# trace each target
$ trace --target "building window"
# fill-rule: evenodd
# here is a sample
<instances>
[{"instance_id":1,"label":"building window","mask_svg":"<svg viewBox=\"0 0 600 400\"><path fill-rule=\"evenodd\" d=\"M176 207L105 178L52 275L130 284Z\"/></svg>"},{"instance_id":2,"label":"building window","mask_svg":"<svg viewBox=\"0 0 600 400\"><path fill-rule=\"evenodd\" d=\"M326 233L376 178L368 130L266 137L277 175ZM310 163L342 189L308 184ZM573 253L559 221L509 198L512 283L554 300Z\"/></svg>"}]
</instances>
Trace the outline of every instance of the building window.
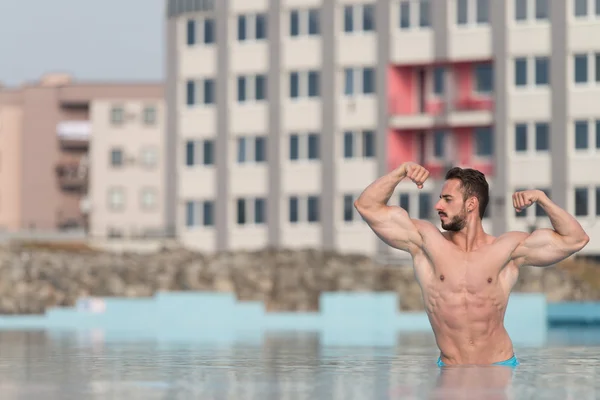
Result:
<instances>
[{"instance_id":1,"label":"building window","mask_svg":"<svg viewBox=\"0 0 600 400\"><path fill-rule=\"evenodd\" d=\"M309 134L308 137L308 159L311 160L316 160L320 158L320 135L316 134Z\"/></svg>"},{"instance_id":2,"label":"building window","mask_svg":"<svg viewBox=\"0 0 600 400\"><path fill-rule=\"evenodd\" d=\"M320 135L316 133L301 134L295 133L290 135L289 142L289 159L293 161L301 159L316 160L320 159Z\"/></svg>"},{"instance_id":3,"label":"building window","mask_svg":"<svg viewBox=\"0 0 600 400\"><path fill-rule=\"evenodd\" d=\"M410 214L410 195L406 193L401 193L399 196L399 207L400 207Z\"/></svg>"},{"instance_id":4,"label":"building window","mask_svg":"<svg viewBox=\"0 0 600 400\"><path fill-rule=\"evenodd\" d=\"M489 0L477 0L476 4L477 6L477 13L476 17L477 23L483 24L488 23L489 23Z\"/></svg>"},{"instance_id":5,"label":"building window","mask_svg":"<svg viewBox=\"0 0 600 400\"><path fill-rule=\"evenodd\" d=\"M238 102L244 102L248 100L263 101L267 99L267 80L266 75L260 74L255 76L239 76L237 79L237 96ZM252 86L253 85L254 92L252 97L248 96L251 92Z\"/></svg>"},{"instance_id":6,"label":"building window","mask_svg":"<svg viewBox=\"0 0 600 400\"><path fill-rule=\"evenodd\" d=\"M375 92L375 72L374 68L364 68L363 71L363 94L374 94Z\"/></svg>"},{"instance_id":7,"label":"building window","mask_svg":"<svg viewBox=\"0 0 600 400\"><path fill-rule=\"evenodd\" d=\"M157 204L157 197L156 190L154 189L148 188L144 188L141 192L141 206L143 210L153 210L156 208Z\"/></svg>"},{"instance_id":8,"label":"building window","mask_svg":"<svg viewBox=\"0 0 600 400\"><path fill-rule=\"evenodd\" d=\"M493 90L493 69L491 64L479 64L474 67L475 80L476 90L478 93L487 94L491 93Z\"/></svg>"},{"instance_id":9,"label":"building window","mask_svg":"<svg viewBox=\"0 0 600 400\"><path fill-rule=\"evenodd\" d=\"M343 11L344 24L343 29L344 32L349 33L361 30L365 32L370 32L375 30L375 8L374 4L365 4L361 5L348 5L344 6ZM362 20L360 25L356 24L355 13L362 15Z\"/></svg>"},{"instance_id":10,"label":"building window","mask_svg":"<svg viewBox=\"0 0 600 400\"><path fill-rule=\"evenodd\" d=\"M215 23L214 19L208 18L204 20L204 43L207 44L213 44L216 42L215 27Z\"/></svg>"},{"instance_id":11,"label":"building window","mask_svg":"<svg viewBox=\"0 0 600 400\"><path fill-rule=\"evenodd\" d=\"M527 151L527 138L528 134L527 129L527 124L517 124L515 127L515 152L523 152Z\"/></svg>"},{"instance_id":12,"label":"building window","mask_svg":"<svg viewBox=\"0 0 600 400\"><path fill-rule=\"evenodd\" d=\"M575 189L574 193L575 197L575 216L588 216L588 188L584 187L580 187Z\"/></svg>"},{"instance_id":13,"label":"building window","mask_svg":"<svg viewBox=\"0 0 600 400\"><path fill-rule=\"evenodd\" d=\"M600 82L600 53L596 53L595 56L595 78L596 82ZM600 0L598 0L599 1L600 3Z\"/></svg>"},{"instance_id":14,"label":"building window","mask_svg":"<svg viewBox=\"0 0 600 400\"><path fill-rule=\"evenodd\" d=\"M549 9L548 0L535 0L535 14L536 20L547 20L549 17Z\"/></svg>"},{"instance_id":15,"label":"building window","mask_svg":"<svg viewBox=\"0 0 600 400\"><path fill-rule=\"evenodd\" d=\"M114 167L123 165L123 151L120 149L112 149L110 155L110 165Z\"/></svg>"},{"instance_id":16,"label":"building window","mask_svg":"<svg viewBox=\"0 0 600 400\"><path fill-rule=\"evenodd\" d=\"M419 26L423 28L430 27L431 25L431 5L429 0L420 0L419 3Z\"/></svg>"},{"instance_id":17,"label":"building window","mask_svg":"<svg viewBox=\"0 0 600 400\"><path fill-rule=\"evenodd\" d=\"M290 11L290 36L296 37L303 35L315 36L320 34L320 11L317 9L310 9L306 10L294 10Z\"/></svg>"},{"instance_id":18,"label":"building window","mask_svg":"<svg viewBox=\"0 0 600 400\"><path fill-rule=\"evenodd\" d=\"M186 103L189 107L190 106L195 104L195 83L192 81L187 80L186 85Z\"/></svg>"},{"instance_id":19,"label":"building window","mask_svg":"<svg viewBox=\"0 0 600 400\"><path fill-rule=\"evenodd\" d=\"M185 215L186 227L190 228L203 225L204 227L214 226L214 201L204 200L206 201L187 201L185 208Z\"/></svg>"},{"instance_id":20,"label":"building window","mask_svg":"<svg viewBox=\"0 0 600 400\"><path fill-rule=\"evenodd\" d=\"M266 100L267 98L267 79L265 75L257 75L255 78L255 99L259 101Z\"/></svg>"},{"instance_id":21,"label":"building window","mask_svg":"<svg viewBox=\"0 0 600 400\"><path fill-rule=\"evenodd\" d=\"M475 129L476 156L483 156L485 157L493 155L493 132L491 127L480 127Z\"/></svg>"},{"instance_id":22,"label":"building window","mask_svg":"<svg viewBox=\"0 0 600 400\"><path fill-rule=\"evenodd\" d=\"M319 197L317 196L309 196L307 200L307 219L309 223L319 222L320 218L319 207Z\"/></svg>"},{"instance_id":23,"label":"building window","mask_svg":"<svg viewBox=\"0 0 600 400\"><path fill-rule=\"evenodd\" d=\"M527 59L523 57L515 59L515 86L527 86Z\"/></svg>"},{"instance_id":24,"label":"building window","mask_svg":"<svg viewBox=\"0 0 600 400\"><path fill-rule=\"evenodd\" d=\"M267 38L267 18L265 14L257 14L255 17L255 38L258 40L263 40Z\"/></svg>"},{"instance_id":25,"label":"building window","mask_svg":"<svg viewBox=\"0 0 600 400\"><path fill-rule=\"evenodd\" d=\"M354 7L350 5L346 5L348 6L344 6L344 32L348 33L353 31L354 17L353 12L354 14Z\"/></svg>"},{"instance_id":26,"label":"building window","mask_svg":"<svg viewBox=\"0 0 600 400\"><path fill-rule=\"evenodd\" d=\"M308 97L316 97L320 96L320 79L319 72L315 71L309 71L308 74Z\"/></svg>"},{"instance_id":27,"label":"building window","mask_svg":"<svg viewBox=\"0 0 600 400\"><path fill-rule=\"evenodd\" d=\"M431 210L432 206L431 201L431 194L429 193L420 192L419 195L419 219L422 219L427 220L431 218Z\"/></svg>"},{"instance_id":28,"label":"building window","mask_svg":"<svg viewBox=\"0 0 600 400\"><path fill-rule=\"evenodd\" d=\"M246 40L246 16L242 15L239 15L237 21L237 35L238 41L242 41Z\"/></svg>"},{"instance_id":29,"label":"building window","mask_svg":"<svg viewBox=\"0 0 600 400\"><path fill-rule=\"evenodd\" d=\"M299 36L300 32L300 18L299 11L297 10L293 10L291 11L290 12L290 36L294 37Z\"/></svg>"},{"instance_id":30,"label":"building window","mask_svg":"<svg viewBox=\"0 0 600 400\"><path fill-rule=\"evenodd\" d=\"M205 79L204 82L204 91L203 96L204 104L215 104L215 83L213 79Z\"/></svg>"},{"instance_id":31,"label":"building window","mask_svg":"<svg viewBox=\"0 0 600 400\"><path fill-rule=\"evenodd\" d=\"M306 97L312 98L320 96L320 72L312 70L311 71L297 72L290 72L290 98L298 98L302 95Z\"/></svg>"},{"instance_id":32,"label":"building window","mask_svg":"<svg viewBox=\"0 0 600 400\"><path fill-rule=\"evenodd\" d=\"M595 212L596 216L600 216L600 187L596 187L595 192L595 197L596 201L595 208L596 208Z\"/></svg>"},{"instance_id":33,"label":"building window","mask_svg":"<svg viewBox=\"0 0 600 400\"><path fill-rule=\"evenodd\" d=\"M344 93L347 97L353 95L357 92L370 95L375 93L375 88L376 84L375 79L375 69L371 67L364 68L344 68ZM357 82L360 78L362 81Z\"/></svg>"},{"instance_id":34,"label":"building window","mask_svg":"<svg viewBox=\"0 0 600 400\"><path fill-rule=\"evenodd\" d=\"M205 201L203 204L203 225L206 226L214 226L214 202L212 201Z\"/></svg>"},{"instance_id":35,"label":"building window","mask_svg":"<svg viewBox=\"0 0 600 400\"><path fill-rule=\"evenodd\" d=\"M368 31L374 31L375 29L375 6L372 4L365 4L367 5L363 5L362 9L363 17L363 31L367 32Z\"/></svg>"},{"instance_id":36,"label":"building window","mask_svg":"<svg viewBox=\"0 0 600 400\"><path fill-rule=\"evenodd\" d=\"M574 13L575 17L584 17L588 15L588 0L574 0Z\"/></svg>"},{"instance_id":37,"label":"building window","mask_svg":"<svg viewBox=\"0 0 600 400\"><path fill-rule=\"evenodd\" d=\"M370 130L362 131L363 157L370 158L375 157L375 132Z\"/></svg>"},{"instance_id":38,"label":"building window","mask_svg":"<svg viewBox=\"0 0 600 400\"><path fill-rule=\"evenodd\" d=\"M468 22L468 0L457 0L456 3L457 9L456 7L457 19L457 25L466 25Z\"/></svg>"},{"instance_id":39,"label":"building window","mask_svg":"<svg viewBox=\"0 0 600 400\"><path fill-rule=\"evenodd\" d=\"M444 93L445 85L445 73L446 71L444 67L435 67L434 70L433 76L434 86L433 90L435 95L441 95Z\"/></svg>"},{"instance_id":40,"label":"building window","mask_svg":"<svg viewBox=\"0 0 600 400\"><path fill-rule=\"evenodd\" d=\"M401 29L409 29L410 27L410 19L411 21L410 14L410 1L401 1L399 11L400 9L400 14L399 18L400 26Z\"/></svg>"},{"instance_id":41,"label":"building window","mask_svg":"<svg viewBox=\"0 0 600 400\"><path fill-rule=\"evenodd\" d=\"M124 120L124 109L121 107L113 107L111 110L111 123L115 125L123 124Z\"/></svg>"},{"instance_id":42,"label":"building window","mask_svg":"<svg viewBox=\"0 0 600 400\"><path fill-rule=\"evenodd\" d=\"M549 77L550 73L549 68L549 61L548 57L535 57L535 73L536 85L549 85Z\"/></svg>"},{"instance_id":43,"label":"building window","mask_svg":"<svg viewBox=\"0 0 600 400\"><path fill-rule=\"evenodd\" d=\"M149 125L154 125L156 122L156 108L151 106L149 106L144 108L143 113L143 118L144 124Z\"/></svg>"},{"instance_id":44,"label":"building window","mask_svg":"<svg viewBox=\"0 0 600 400\"><path fill-rule=\"evenodd\" d=\"M299 222L299 212L298 205L299 207L298 197L293 196L289 198L289 222L291 223L295 223Z\"/></svg>"},{"instance_id":45,"label":"building window","mask_svg":"<svg viewBox=\"0 0 600 400\"><path fill-rule=\"evenodd\" d=\"M187 40L186 42L188 46L194 45L196 40L195 30L196 24L195 20L188 20L187 23L187 30L186 28L187 35L186 33Z\"/></svg>"},{"instance_id":46,"label":"building window","mask_svg":"<svg viewBox=\"0 0 600 400\"><path fill-rule=\"evenodd\" d=\"M310 9L308 12L308 34L312 36L321 34L320 33L320 13L318 9Z\"/></svg>"},{"instance_id":47,"label":"building window","mask_svg":"<svg viewBox=\"0 0 600 400\"><path fill-rule=\"evenodd\" d=\"M257 224L262 224L266 223L266 200L262 198L258 198L254 200L254 223Z\"/></svg>"},{"instance_id":48,"label":"building window","mask_svg":"<svg viewBox=\"0 0 600 400\"><path fill-rule=\"evenodd\" d=\"M214 141L212 140L204 140L203 143L203 165L214 165Z\"/></svg>"},{"instance_id":49,"label":"building window","mask_svg":"<svg viewBox=\"0 0 600 400\"><path fill-rule=\"evenodd\" d=\"M549 123L535 123L536 145L536 151L549 151L550 147Z\"/></svg>"},{"instance_id":50,"label":"building window","mask_svg":"<svg viewBox=\"0 0 600 400\"><path fill-rule=\"evenodd\" d=\"M596 149L600 149L600 120L596 120L595 123L595 131L596 145Z\"/></svg>"},{"instance_id":51,"label":"building window","mask_svg":"<svg viewBox=\"0 0 600 400\"><path fill-rule=\"evenodd\" d=\"M435 158L440 159L444 157L444 152L446 137L446 132L444 131L435 131L433 136L434 140L433 152Z\"/></svg>"},{"instance_id":52,"label":"building window","mask_svg":"<svg viewBox=\"0 0 600 400\"><path fill-rule=\"evenodd\" d=\"M299 158L299 139L298 135L294 134L292 134L291 136L290 134L289 147L289 156L290 160L298 160Z\"/></svg>"},{"instance_id":53,"label":"building window","mask_svg":"<svg viewBox=\"0 0 600 400\"><path fill-rule=\"evenodd\" d=\"M108 197L109 209L114 210L122 210L124 207L124 190L121 188L110 188L108 193Z\"/></svg>"},{"instance_id":54,"label":"building window","mask_svg":"<svg viewBox=\"0 0 600 400\"><path fill-rule=\"evenodd\" d=\"M142 165L146 167L152 167L156 166L157 162L157 152L156 148L145 148L141 151L141 155Z\"/></svg>"},{"instance_id":55,"label":"building window","mask_svg":"<svg viewBox=\"0 0 600 400\"><path fill-rule=\"evenodd\" d=\"M237 137L237 162L241 164L248 162L256 162L254 163L266 162L267 160L266 137L262 136L250 136L246 137Z\"/></svg>"},{"instance_id":56,"label":"building window","mask_svg":"<svg viewBox=\"0 0 600 400\"><path fill-rule=\"evenodd\" d=\"M518 21L523 21L527 19L528 0L515 0L515 20Z\"/></svg>"},{"instance_id":57,"label":"building window","mask_svg":"<svg viewBox=\"0 0 600 400\"><path fill-rule=\"evenodd\" d=\"M351 195L344 195L343 200L343 220L346 222L352 222L354 219L354 197Z\"/></svg>"},{"instance_id":58,"label":"building window","mask_svg":"<svg viewBox=\"0 0 600 400\"><path fill-rule=\"evenodd\" d=\"M242 225L246 223L246 203L245 199L237 199L237 224Z\"/></svg>"},{"instance_id":59,"label":"building window","mask_svg":"<svg viewBox=\"0 0 600 400\"><path fill-rule=\"evenodd\" d=\"M201 164L206 166L210 165L214 165L215 160L214 151L214 140L208 139L203 141L196 141L190 140L186 141L185 146L185 165L189 167L195 166ZM200 149L202 151L200 154Z\"/></svg>"},{"instance_id":60,"label":"building window","mask_svg":"<svg viewBox=\"0 0 600 400\"><path fill-rule=\"evenodd\" d=\"M372 158L376 156L375 130L364 130L361 132L345 131L343 135L343 158L349 159L355 157Z\"/></svg>"},{"instance_id":61,"label":"building window","mask_svg":"<svg viewBox=\"0 0 600 400\"><path fill-rule=\"evenodd\" d=\"M345 68L344 71L344 94L348 96L354 94L354 70L350 68Z\"/></svg>"},{"instance_id":62,"label":"building window","mask_svg":"<svg viewBox=\"0 0 600 400\"><path fill-rule=\"evenodd\" d=\"M186 83L186 103L189 107L197 104L197 99L202 99L203 104L207 105L214 104L216 100L215 95L215 84L214 79L209 78L198 82L189 79ZM197 93L198 86L204 88L203 89L203 93ZM202 84L201 86L198 84Z\"/></svg>"},{"instance_id":63,"label":"building window","mask_svg":"<svg viewBox=\"0 0 600 400\"><path fill-rule=\"evenodd\" d=\"M574 56L574 61L575 83L586 83L588 80L588 58L587 54L578 54Z\"/></svg>"},{"instance_id":64,"label":"building window","mask_svg":"<svg viewBox=\"0 0 600 400\"><path fill-rule=\"evenodd\" d=\"M353 132L345 132L344 135L344 158L352 158L354 155L354 136Z\"/></svg>"},{"instance_id":65,"label":"building window","mask_svg":"<svg viewBox=\"0 0 600 400\"><path fill-rule=\"evenodd\" d=\"M575 149L579 150L588 149L589 145L588 140L589 136L588 127L588 121L575 121Z\"/></svg>"}]
</instances>

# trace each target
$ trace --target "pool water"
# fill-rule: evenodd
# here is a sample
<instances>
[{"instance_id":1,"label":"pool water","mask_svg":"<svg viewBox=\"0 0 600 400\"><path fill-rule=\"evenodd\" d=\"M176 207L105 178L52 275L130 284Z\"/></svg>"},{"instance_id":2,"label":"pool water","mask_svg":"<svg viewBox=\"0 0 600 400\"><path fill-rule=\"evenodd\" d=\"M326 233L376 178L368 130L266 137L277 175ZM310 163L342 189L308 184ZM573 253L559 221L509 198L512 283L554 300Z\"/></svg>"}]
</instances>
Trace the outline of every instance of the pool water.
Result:
<instances>
[{"instance_id":1,"label":"pool water","mask_svg":"<svg viewBox=\"0 0 600 400\"><path fill-rule=\"evenodd\" d=\"M556 329L550 331L545 346L538 348L515 347L521 364L515 370L504 367L457 367L440 369L435 364L438 354L432 334L401 334L395 347L359 346L322 346L318 334L266 332L260 341L225 344L198 343L192 341L170 342L105 339L103 332L60 332L26 331L0 332L0 391L3 399L216 399L490 399L595 399L600 393L600 329Z\"/></svg>"}]
</instances>

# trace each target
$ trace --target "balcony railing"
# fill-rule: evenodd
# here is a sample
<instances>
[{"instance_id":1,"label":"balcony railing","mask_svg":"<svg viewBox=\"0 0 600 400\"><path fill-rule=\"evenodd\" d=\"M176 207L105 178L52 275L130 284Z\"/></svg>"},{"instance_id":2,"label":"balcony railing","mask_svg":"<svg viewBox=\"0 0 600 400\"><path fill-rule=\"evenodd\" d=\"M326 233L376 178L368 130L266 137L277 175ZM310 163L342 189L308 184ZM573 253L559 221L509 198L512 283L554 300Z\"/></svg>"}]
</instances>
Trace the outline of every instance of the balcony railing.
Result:
<instances>
[{"instance_id":1,"label":"balcony railing","mask_svg":"<svg viewBox=\"0 0 600 400\"><path fill-rule=\"evenodd\" d=\"M67 159L59 161L56 167L56 172L59 184L62 189L69 190L74 190L83 189L87 184L88 174L87 163L87 159L84 157L78 160L74 159Z\"/></svg>"}]
</instances>

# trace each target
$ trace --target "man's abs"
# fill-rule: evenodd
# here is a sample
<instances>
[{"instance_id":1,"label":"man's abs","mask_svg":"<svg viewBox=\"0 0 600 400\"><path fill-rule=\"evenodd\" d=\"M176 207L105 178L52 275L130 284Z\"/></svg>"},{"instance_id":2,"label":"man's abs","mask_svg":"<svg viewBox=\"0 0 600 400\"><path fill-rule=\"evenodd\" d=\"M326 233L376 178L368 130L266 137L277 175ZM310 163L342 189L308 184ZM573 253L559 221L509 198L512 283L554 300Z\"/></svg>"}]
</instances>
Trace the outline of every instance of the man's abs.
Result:
<instances>
[{"instance_id":1,"label":"man's abs","mask_svg":"<svg viewBox=\"0 0 600 400\"><path fill-rule=\"evenodd\" d=\"M443 299L447 296L439 296L438 301L426 301L428 315L439 347L442 353L442 361L446 364L490 364L508 359L513 355L512 343L503 324L505 304L501 298L498 302L492 292L486 295L475 295L453 296Z\"/></svg>"}]
</instances>

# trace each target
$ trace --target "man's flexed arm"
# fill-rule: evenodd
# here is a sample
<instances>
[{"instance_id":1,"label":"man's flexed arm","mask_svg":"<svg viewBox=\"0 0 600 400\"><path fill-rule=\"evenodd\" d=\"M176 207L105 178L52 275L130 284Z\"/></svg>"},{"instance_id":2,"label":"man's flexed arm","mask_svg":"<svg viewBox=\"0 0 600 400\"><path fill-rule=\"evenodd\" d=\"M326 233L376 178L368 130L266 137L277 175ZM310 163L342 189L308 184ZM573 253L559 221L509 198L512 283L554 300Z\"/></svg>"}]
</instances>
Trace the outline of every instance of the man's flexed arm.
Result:
<instances>
[{"instance_id":1,"label":"man's flexed arm","mask_svg":"<svg viewBox=\"0 0 600 400\"><path fill-rule=\"evenodd\" d=\"M554 229L539 229L528 235L515 250L512 257L517 265L546 266L554 264L583 249L589 241L589 237L576 219L549 199L544 192L537 190L529 190L521 192L513 194L513 206L519 211L535 203L539 204L546 212Z\"/></svg>"},{"instance_id":2,"label":"man's flexed arm","mask_svg":"<svg viewBox=\"0 0 600 400\"><path fill-rule=\"evenodd\" d=\"M413 163L405 163L393 171L378 179L368 186L354 203L355 207L374 232L385 242L391 246L412 253L422 245L422 238L416 224L421 222L411 220L406 210L399 207L386 205L399 182L406 178L411 179L420 189L429 176L429 172L423 167Z\"/></svg>"}]
</instances>

